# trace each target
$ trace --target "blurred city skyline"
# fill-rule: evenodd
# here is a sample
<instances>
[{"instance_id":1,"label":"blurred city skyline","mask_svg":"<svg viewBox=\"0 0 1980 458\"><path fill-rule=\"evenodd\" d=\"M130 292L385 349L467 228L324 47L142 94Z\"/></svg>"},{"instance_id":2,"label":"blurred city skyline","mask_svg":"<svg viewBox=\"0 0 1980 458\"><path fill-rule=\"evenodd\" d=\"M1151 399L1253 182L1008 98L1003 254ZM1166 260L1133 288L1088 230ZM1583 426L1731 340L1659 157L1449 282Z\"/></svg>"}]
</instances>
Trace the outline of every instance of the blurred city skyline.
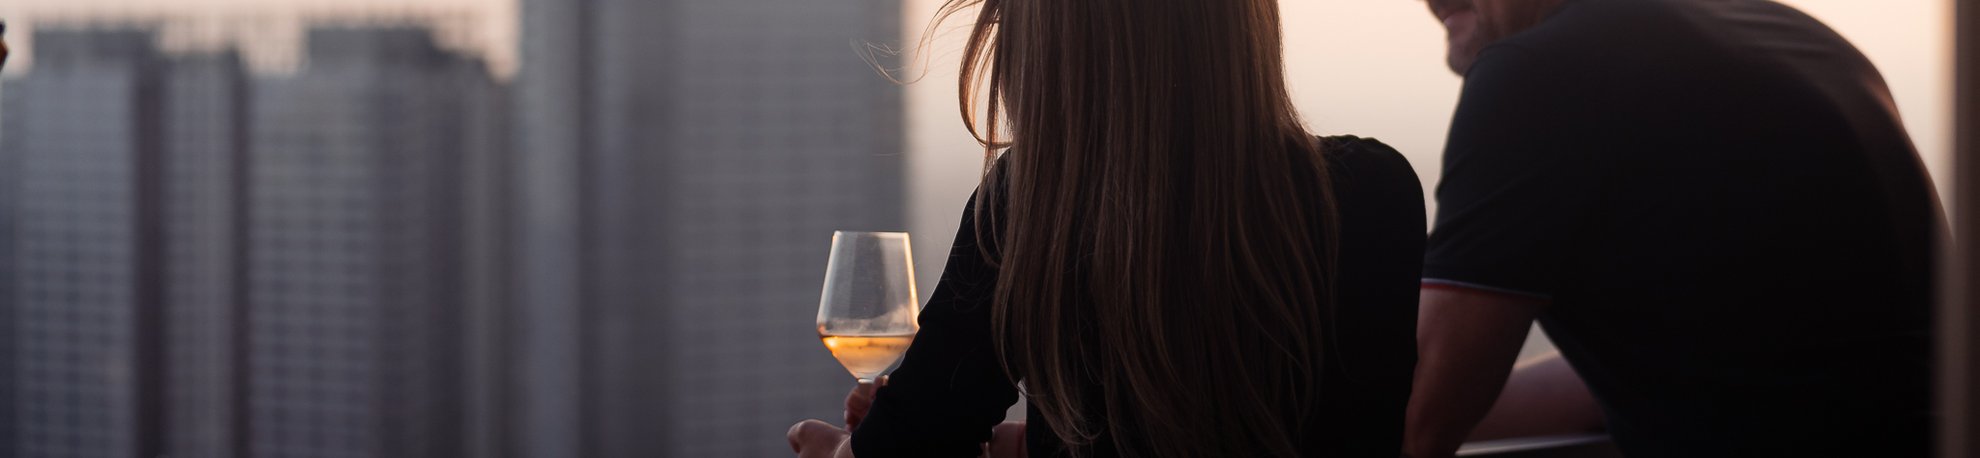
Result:
<instances>
[{"instance_id":1,"label":"blurred city skyline","mask_svg":"<svg viewBox=\"0 0 1980 458\"><path fill-rule=\"evenodd\" d=\"M482 394L502 387L501 361L486 343L499 334L511 280L507 256L506 95L477 58L442 50L425 27L316 25L307 29L307 57L322 64L292 75L250 74L230 48L188 53L161 51L159 29L145 26L44 27L35 32L44 64L0 88L0 303L0 413L0 455L102 457L139 456L463 456L503 436L477 420L500 417L499 398Z\"/></svg>"},{"instance_id":2,"label":"blurred city skyline","mask_svg":"<svg viewBox=\"0 0 1980 458\"><path fill-rule=\"evenodd\" d=\"M904 229L902 92L854 55L847 37L899 35L899 2L778 6L718 0L647 2L530 0L524 3L521 52L533 53L510 84L493 79L453 13L386 9L276 17L215 8L168 16L128 10L10 18L22 50L42 52L39 64L8 75L0 89L0 356L0 456L534 457L759 456L786 450L775 438L794 418L832 416L850 379L820 345L814 320L828 234L842 228Z\"/></svg>"}]
</instances>

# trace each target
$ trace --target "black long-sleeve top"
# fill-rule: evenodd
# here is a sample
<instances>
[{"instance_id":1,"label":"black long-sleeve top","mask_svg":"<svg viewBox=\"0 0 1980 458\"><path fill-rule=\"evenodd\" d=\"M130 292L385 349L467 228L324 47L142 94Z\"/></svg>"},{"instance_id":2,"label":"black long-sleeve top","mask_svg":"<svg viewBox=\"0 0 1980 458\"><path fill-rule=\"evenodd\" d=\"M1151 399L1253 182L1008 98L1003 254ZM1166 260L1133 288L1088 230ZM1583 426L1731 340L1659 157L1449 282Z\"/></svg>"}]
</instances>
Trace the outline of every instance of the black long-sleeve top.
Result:
<instances>
[{"instance_id":1,"label":"black long-sleeve top","mask_svg":"<svg viewBox=\"0 0 1980 458\"><path fill-rule=\"evenodd\" d=\"M1333 175L1340 231L1334 347L1325 361L1316 425L1303 441L1316 456L1399 457L1404 417L1415 361L1415 327L1422 253L1426 235L1423 195L1417 177L1400 153L1376 141L1349 137L1327 137L1321 141ZM919 335L853 437L854 455L863 458L904 457L975 457L1018 394L997 357L991 330L991 301L998 273L980 254L972 211L966 209L943 275L931 299L921 312ZM1026 443L1030 457L1063 456L1063 446L1034 408L1029 410ZM1116 455L1103 447L1085 452L1088 457ZM1105 424L1104 412L1091 414L1095 424Z\"/></svg>"}]
</instances>

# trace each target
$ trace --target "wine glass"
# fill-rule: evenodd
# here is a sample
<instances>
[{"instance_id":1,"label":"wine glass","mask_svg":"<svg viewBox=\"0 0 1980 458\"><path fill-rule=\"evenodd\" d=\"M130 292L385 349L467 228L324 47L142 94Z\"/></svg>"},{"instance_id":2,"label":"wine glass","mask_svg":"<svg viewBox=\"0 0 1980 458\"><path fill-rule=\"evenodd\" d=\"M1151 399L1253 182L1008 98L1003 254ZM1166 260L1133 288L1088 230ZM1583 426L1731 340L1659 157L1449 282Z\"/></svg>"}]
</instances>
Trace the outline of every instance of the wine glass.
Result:
<instances>
[{"instance_id":1,"label":"wine glass","mask_svg":"<svg viewBox=\"0 0 1980 458\"><path fill-rule=\"evenodd\" d=\"M819 336L827 348L861 383L872 383L898 361L911 344L918 327L918 307L908 234L895 232L865 232L839 231L834 234L817 320Z\"/></svg>"}]
</instances>

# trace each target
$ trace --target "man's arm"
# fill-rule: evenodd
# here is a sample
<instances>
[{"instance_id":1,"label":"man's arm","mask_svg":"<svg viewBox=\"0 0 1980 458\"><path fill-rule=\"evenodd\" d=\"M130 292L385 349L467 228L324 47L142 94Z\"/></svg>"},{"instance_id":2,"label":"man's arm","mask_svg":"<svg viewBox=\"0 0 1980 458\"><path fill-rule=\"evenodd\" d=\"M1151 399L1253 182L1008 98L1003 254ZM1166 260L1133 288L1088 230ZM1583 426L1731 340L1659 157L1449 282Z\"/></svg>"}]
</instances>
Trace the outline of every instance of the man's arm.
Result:
<instances>
[{"instance_id":1,"label":"man's arm","mask_svg":"<svg viewBox=\"0 0 1980 458\"><path fill-rule=\"evenodd\" d=\"M1412 458L1439 458L1452 456L1492 407L1506 380L1535 316L1545 304L1543 300L1506 294L1462 289L1426 288L1422 290L1418 330L1419 360L1405 430L1405 453Z\"/></svg>"},{"instance_id":2,"label":"man's arm","mask_svg":"<svg viewBox=\"0 0 1980 458\"><path fill-rule=\"evenodd\" d=\"M1610 176L1617 172L1612 160L1598 154L1606 146L1593 136L1565 134L1601 130L1629 117L1612 116L1616 108L1599 103L1613 89L1590 77L1577 59L1552 56L1514 44L1502 43L1484 50L1468 73L1447 143L1435 228L1425 252L1424 278L1431 279L1422 293L1418 328L1419 360L1405 431L1405 450L1417 458L1450 457L1493 406L1536 314L1550 303L1546 295L1563 289L1575 264L1571 254L1602 207Z\"/></svg>"}]
</instances>

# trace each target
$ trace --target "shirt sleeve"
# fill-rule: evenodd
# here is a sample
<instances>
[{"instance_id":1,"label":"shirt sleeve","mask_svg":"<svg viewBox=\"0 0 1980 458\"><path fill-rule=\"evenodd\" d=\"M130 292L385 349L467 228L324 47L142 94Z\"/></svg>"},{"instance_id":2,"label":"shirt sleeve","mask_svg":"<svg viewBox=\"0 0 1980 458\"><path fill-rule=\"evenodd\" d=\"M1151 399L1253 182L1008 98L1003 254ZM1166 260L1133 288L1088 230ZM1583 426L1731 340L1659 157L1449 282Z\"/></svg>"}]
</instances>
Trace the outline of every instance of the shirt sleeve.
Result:
<instances>
[{"instance_id":1,"label":"shirt sleeve","mask_svg":"<svg viewBox=\"0 0 1980 458\"><path fill-rule=\"evenodd\" d=\"M1549 300L1560 284L1570 247L1594 212L1604 174L1588 139L1602 137L1601 108L1587 76L1571 65L1558 65L1525 49L1503 45L1488 49L1468 73L1447 144L1442 179L1436 191L1439 207L1426 255L1423 280L1426 287L1456 287Z\"/></svg>"},{"instance_id":2,"label":"shirt sleeve","mask_svg":"<svg viewBox=\"0 0 1980 458\"><path fill-rule=\"evenodd\" d=\"M919 318L921 328L900 366L890 375L888 385L878 390L872 409L852 436L852 449L860 458L906 457L975 457L981 454L980 445L989 440L993 427L1002 421L1008 408L1017 401L1017 392L997 356L991 334L991 303L997 280L997 270L986 261L978 244L973 198L964 213L949 259L936 289Z\"/></svg>"}]
</instances>

